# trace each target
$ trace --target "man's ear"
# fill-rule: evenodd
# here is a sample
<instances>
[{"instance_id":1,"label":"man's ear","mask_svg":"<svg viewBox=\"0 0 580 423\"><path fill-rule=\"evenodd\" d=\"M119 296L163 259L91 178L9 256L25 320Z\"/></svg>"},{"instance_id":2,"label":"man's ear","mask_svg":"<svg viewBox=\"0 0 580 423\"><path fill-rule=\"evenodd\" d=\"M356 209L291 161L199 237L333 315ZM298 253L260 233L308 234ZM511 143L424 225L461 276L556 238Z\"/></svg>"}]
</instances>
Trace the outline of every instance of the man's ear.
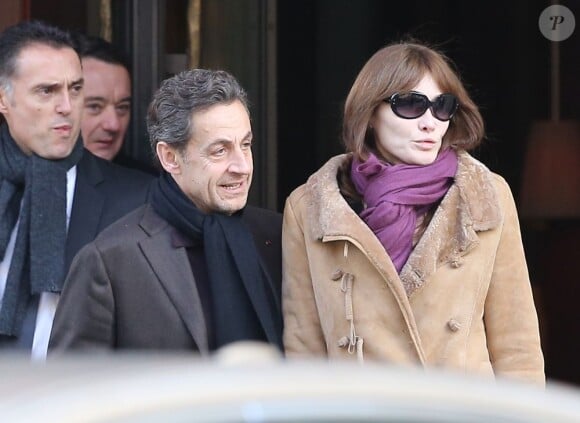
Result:
<instances>
[{"instance_id":1,"label":"man's ear","mask_svg":"<svg viewBox=\"0 0 580 423\"><path fill-rule=\"evenodd\" d=\"M5 89L4 88L0 88L0 112L3 116L4 115L8 112L8 106L10 99L9 99Z\"/></svg>"},{"instance_id":2,"label":"man's ear","mask_svg":"<svg viewBox=\"0 0 580 423\"><path fill-rule=\"evenodd\" d=\"M164 170L171 174L176 175L181 173L181 168L178 155L179 155L175 148L163 141L159 141L156 146L156 152L160 163Z\"/></svg>"}]
</instances>

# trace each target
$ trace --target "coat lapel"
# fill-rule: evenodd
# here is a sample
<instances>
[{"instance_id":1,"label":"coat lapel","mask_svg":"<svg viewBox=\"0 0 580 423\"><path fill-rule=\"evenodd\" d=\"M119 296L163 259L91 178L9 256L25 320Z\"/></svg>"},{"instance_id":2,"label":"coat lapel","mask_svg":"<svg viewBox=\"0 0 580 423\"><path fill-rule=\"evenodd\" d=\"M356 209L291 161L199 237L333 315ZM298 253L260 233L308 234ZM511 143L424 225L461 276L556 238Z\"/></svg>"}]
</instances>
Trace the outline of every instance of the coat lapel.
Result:
<instances>
[{"instance_id":1,"label":"coat lapel","mask_svg":"<svg viewBox=\"0 0 580 423\"><path fill-rule=\"evenodd\" d=\"M266 285L263 290L257 290L247 285L245 278L242 278L244 282L246 291L256 312L261 325L269 342L278 346L283 349L281 334L283 325L279 291L275 285L274 278L277 275L272 275L268 269L268 260L270 258L268 248L276 248L265 234L260 225L275 225L273 221L264 222L263 220L256 221L255 216L253 216L254 210L253 206L248 206L242 216L244 223L252 234L254 243L262 271L266 277ZM281 266L281 263L269 263L274 265ZM275 226L276 230L282 229Z\"/></svg>"},{"instance_id":2,"label":"coat lapel","mask_svg":"<svg viewBox=\"0 0 580 423\"><path fill-rule=\"evenodd\" d=\"M274 295L271 278L268 273L260 257L260 266L263 272L266 276L266 286L262 289L257 289L253 282L246 277L241 278L244 284L244 286L267 338L270 343L277 345L282 348L282 339L279 337L282 332L281 313L281 309ZM251 274L251 270L245 268L247 263L236 262L241 273Z\"/></svg>"},{"instance_id":3,"label":"coat lapel","mask_svg":"<svg viewBox=\"0 0 580 423\"><path fill-rule=\"evenodd\" d=\"M163 220L154 213L151 207L147 207L140 225L150 236L146 239L140 242L140 246L151 267L160 281L184 322L200 351L205 353L209 352L207 331L201 301L190 266L185 247L173 247L172 236L175 230Z\"/></svg>"},{"instance_id":4,"label":"coat lapel","mask_svg":"<svg viewBox=\"0 0 580 423\"><path fill-rule=\"evenodd\" d=\"M379 240L348 204L340 193L336 179L337 172L343 161L347 159L347 155L340 155L331 159L315 174L307 182L307 188L312 196L313 200L308 213L313 238L326 242L345 240L355 245L370 261L382 277L398 303L419 356L424 362L424 355L417 327L410 304L402 283L392 262Z\"/></svg>"},{"instance_id":5,"label":"coat lapel","mask_svg":"<svg viewBox=\"0 0 580 423\"><path fill-rule=\"evenodd\" d=\"M104 180L104 176L94 161L91 155L85 151L76 168L76 178L73 202L67 235L66 253L66 259L65 268L68 269L76 253L86 244L94 239L98 233L99 229L99 225L105 201L104 197L97 187Z\"/></svg>"},{"instance_id":6,"label":"coat lapel","mask_svg":"<svg viewBox=\"0 0 580 423\"><path fill-rule=\"evenodd\" d=\"M458 170L453 184L437 209L424 233L401 271L400 276L407 294L409 297L418 289L426 283L431 275L442 265L458 266L461 258L479 245L477 232L491 229L496 227L500 224L499 204L496 192L491 179L489 170L482 164L476 161L465 152L460 152L458 156L459 160Z\"/></svg>"},{"instance_id":7,"label":"coat lapel","mask_svg":"<svg viewBox=\"0 0 580 423\"><path fill-rule=\"evenodd\" d=\"M348 204L340 193L336 180L336 174L341 163L346 159L347 155L340 155L332 159L307 181L307 187L313 199L308 215L312 218L311 225L313 229L312 236L324 242L333 241L340 239L347 239L367 255L370 260L384 278L394 295L404 303L406 296L394 266L381 243L371 230Z\"/></svg>"}]
</instances>

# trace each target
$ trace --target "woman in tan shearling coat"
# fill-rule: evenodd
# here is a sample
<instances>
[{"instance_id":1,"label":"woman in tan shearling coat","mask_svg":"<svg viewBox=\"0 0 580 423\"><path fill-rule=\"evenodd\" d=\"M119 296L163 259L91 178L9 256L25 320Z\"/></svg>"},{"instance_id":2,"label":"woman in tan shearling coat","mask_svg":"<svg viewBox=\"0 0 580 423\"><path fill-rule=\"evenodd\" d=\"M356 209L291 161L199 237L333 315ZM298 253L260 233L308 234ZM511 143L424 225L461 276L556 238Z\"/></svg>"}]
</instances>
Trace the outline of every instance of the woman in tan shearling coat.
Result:
<instances>
[{"instance_id":1,"label":"woman in tan shearling coat","mask_svg":"<svg viewBox=\"0 0 580 423\"><path fill-rule=\"evenodd\" d=\"M325 356L336 359L380 360L396 364L446 368L461 372L515 378L543 385L545 380L537 319L522 244L514 200L507 183L466 152L479 144L484 134L481 115L443 55L421 44L399 43L380 49L362 68L346 100L342 137L349 153L332 158L290 195L285 204L283 234L283 285L284 341L287 357Z\"/></svg>"}]
</instances>

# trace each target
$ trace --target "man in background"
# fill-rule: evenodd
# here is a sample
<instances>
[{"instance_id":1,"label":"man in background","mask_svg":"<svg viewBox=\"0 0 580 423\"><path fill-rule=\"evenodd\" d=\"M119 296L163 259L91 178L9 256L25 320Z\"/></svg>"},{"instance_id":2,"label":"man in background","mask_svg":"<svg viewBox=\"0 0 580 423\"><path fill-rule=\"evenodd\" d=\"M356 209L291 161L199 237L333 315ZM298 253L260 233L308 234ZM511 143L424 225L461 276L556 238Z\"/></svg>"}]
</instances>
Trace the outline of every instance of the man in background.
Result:
<instances>
[{"instance_id":1,"label":"man in background","mask_svg":"<svg viewBox=\"0 0 580 423\"><path fill-rule=\"evenodd\" d=\"M81 126L81 131L85 147L97 156L124 166L135 168L155 174L157 173L152 164L142 163L123 153L122 148L130 122L132 102L130 68L129 63L125 55L111 43L99 37L75 33L75 37L82 63L84 82L84 105Z\"/></svg>"}]
</instances>

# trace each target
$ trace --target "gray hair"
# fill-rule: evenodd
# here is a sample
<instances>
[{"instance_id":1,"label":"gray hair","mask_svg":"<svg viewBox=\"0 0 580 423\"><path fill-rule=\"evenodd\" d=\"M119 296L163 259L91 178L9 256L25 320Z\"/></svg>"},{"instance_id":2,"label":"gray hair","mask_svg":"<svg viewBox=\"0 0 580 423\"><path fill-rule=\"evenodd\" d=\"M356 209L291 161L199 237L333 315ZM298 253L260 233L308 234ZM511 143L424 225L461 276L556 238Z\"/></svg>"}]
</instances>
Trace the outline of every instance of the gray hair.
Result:
<instances>
[{"instance_id":1,"label":"gray hair","mask_svg":"<svg viewBox=\"0 0 580 423\"><path fill-rule=\"evenodd\" d=\"M163 141L176 148L178 152L183 152L193 132L192 119L194 113L206 110L214 105L223 104L230 104L238 99L248 111L247 94L234 77L226 71L218 70L194 69L181 72L170 78L164 80L153 98L148 110L147 125L151 146L155 155L158 142Z\"/></svg>"}]
</instances>

